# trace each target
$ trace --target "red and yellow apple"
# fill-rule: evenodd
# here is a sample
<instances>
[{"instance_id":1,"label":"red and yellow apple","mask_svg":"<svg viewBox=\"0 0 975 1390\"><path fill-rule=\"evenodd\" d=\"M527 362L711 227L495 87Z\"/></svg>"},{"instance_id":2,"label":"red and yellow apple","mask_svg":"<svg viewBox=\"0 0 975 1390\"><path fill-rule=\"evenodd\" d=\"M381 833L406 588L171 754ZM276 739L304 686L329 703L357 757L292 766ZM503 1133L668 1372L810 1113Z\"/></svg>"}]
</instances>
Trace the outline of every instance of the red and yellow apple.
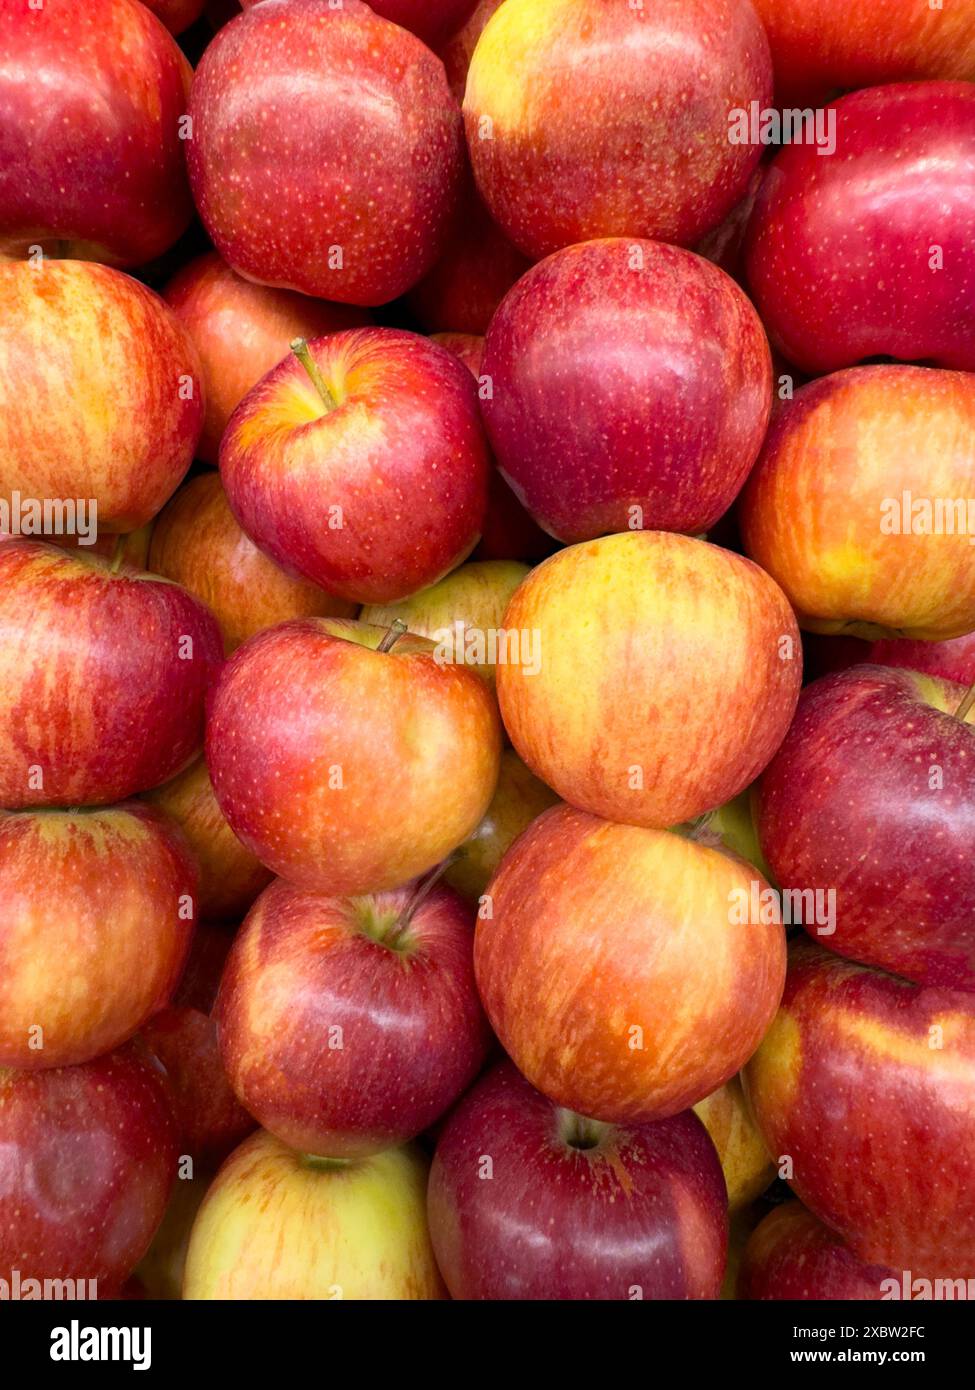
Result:
<instances>
[{"instance_id":1,"label":"red and yellow apple","mask_svg":"<svg viewBox=\"0 0 975 1390\"><path fill-rule=\"evenodd\" d=\"M729 1212L735 1213L750 1205L767 1189L776 1176L775 1167L751 1115L743 1091L740 1077L736 1076L693 1106L694 1111L707 1130L719 1157L727 1188Z\"/></svg>"},{"instance_id":2,"label":"red and yellow apple","mask_svg":"<svg viewBox=\"0 0 975 1390\"><path fill-rule=\"evenodd\" d=\"M798 1201L791 1201L775 1208L761 1221L749 1238L738 1273L737 1297L744 1300L811 1300L815 1301L850 1300L881 1300L885 1294L885 1281L898 1278L889 1268L862 1262L837 1234L821 1222Z\"/></svg>"}]
</instances>

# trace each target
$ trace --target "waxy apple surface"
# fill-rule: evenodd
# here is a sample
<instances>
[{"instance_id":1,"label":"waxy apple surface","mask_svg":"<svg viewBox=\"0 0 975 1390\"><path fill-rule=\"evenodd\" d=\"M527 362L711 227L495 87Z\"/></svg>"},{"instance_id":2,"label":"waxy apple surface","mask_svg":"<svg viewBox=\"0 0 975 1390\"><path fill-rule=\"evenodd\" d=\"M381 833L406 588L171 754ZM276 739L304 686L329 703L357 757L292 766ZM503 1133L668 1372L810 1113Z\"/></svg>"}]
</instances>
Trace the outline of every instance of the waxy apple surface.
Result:
<instances>
[{"instance_id":1,"label":"waxy apple surface","mask_svg":"<svg viewBox=\"0 0 975 1390\"><path fill-rule=\"evenodd\" d=\"M776 1208L766 1216L751 1234L744 1252L737 1280L737 1297L746 1300L880 1300L884 1295L884 1281L898 1276L884 1266L864 1264L836 1233L823 1224L798 1201L790 1201Z\"/></svg>"}]
</instances>

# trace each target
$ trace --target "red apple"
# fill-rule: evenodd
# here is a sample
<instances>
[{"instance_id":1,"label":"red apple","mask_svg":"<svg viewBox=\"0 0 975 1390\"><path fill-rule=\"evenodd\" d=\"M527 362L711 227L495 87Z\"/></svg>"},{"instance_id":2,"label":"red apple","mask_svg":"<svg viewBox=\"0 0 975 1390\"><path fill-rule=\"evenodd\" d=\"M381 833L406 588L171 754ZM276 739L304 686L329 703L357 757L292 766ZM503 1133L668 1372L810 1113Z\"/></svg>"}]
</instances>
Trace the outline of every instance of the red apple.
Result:
<instances>
[{"instance_id":1,"label":"red apple","mask_svg":"<svg viewBox=\"0 0 975 1390\"><path fill-rule=\"evenodd\" d=\"M798 1201L790 1201L772 1210L754 1230L748 1241L738 1275L737 1297L746 1300L881 1300L885 1294L885 1281L898 1278L889 1268L863 1263L836 1233L824 1225Z\"/></svg>"},{"instance_id":2,"label":"red apple","mask_svg":"<svg viewBox=\"0 0 975 1390\"><path fill-rule=\"evenodd\" d=\"M186 59L158 19L135 0L48 0L41 4L1 0L0 17L0 256L25 257L35 245L52 254L127 266L141 265L164 253L186 229L192 209L184 161L184 116L192 73Z\"/></svg>"},{"instance_id":3,"label":"red apple","mask_svg":"<svg viewBox=\"0 0 975 1390\"><path fill-rule=\"evenodd\" d=\"M599 1123L559 1108L535 1090L507 1061L485 1076L452 1113L439 1138L430 1177L428 1211L433 1248L452 1298L468 1300L713 1299L720 1289L727 1246L726 1193L720 1165L703 1125L689 1112L656 1123L621 1127Z\"/></svg>"},{"instance_id":4,"label":"red apple","mask_svg":"<svg viewBox=\"0 0 975 1390\"><path fill-rule=\"evenodd\" d=\"M205 694L222 661L222 646L215 620L196 600L178 586L143 573L118 570L100 558L73 554L35 542L6 540L0 549L0 804L9 808L110 803L158 785L183 767L202 744Z\"/></svg>"},{"instance_id":5,"label":"red apple","mask_svg":"<svg viewBox=\"0 0 975 1390\"><path fill-rule=\"evenodd\" d=\"M207 735L207 759L218 803L236 835L270 868L301 888L334 895L361 894L396 888L432 868L468 837L486 812L499 774L500 730L495 702L483 680L462 666L437 661L435 643L339 618L291 621L252 638L229 660L212 698Z\"/></svg>"},{"instance_id":6,"label":"red apple","mask_svg":"<svg viewBox=\"0 0 975 1390\"><path fill-rule=\"evenodd\" d=\"M298 347L304 361L293 356L282 362L251 391L232 416L220 449L220 469L233 513L252 540L276 562L345 600L367 603L395 602L431 585L464 560L476 542L485 510L489 463L473 381L453 355L425 338L400 330L373 328L339 333Z\"/></svg>"},{"instance_id":7,"label":"red apple","mask_svg":"<svg viewBox=\"0 0 975 1390\"><path fill-rule=\"evenodd\" d=\"M204 10L204 0L143 0L144 4L164 23L171 33L178 35L195 23Z\"/></svg>"},{"instance_id":8,"label":"red apple","mask_svg":"<svg viewBox=\"0 0 975 1390\"><path fill-rule=\"evenodd\" d=\"M861 658L872 663L896 667L904 667L966 686L975 683L975 631L961 637L941 642L932 642L901 640L880 640L870 646L868 654Z\"/></svg>"},{"instance_id":9,"label":"red apple","mask_svg":"<svg viewBox=\"0 0 975 1390\"><path fill-rule=\"evenodd\" d=\"M470 63L478 41L488 21L500 6L503 0L478 0L467 21L446 40L438 46L437 51L444 64L451 89L459 102L463 102Z\"/></svg>"},{"instance_id":10,"label":"red apple","mask_svg":"<svg viewBox=\"0 0 975 1390\"><path fill-rule=\"evenodd\" d=\"M469 18L477 0L369 0L370 6L377 14L413 32L431 46L443 41L461 27Z\"/></svg>"},{"instance_id":11,"label":"red apple","mask_svg":"<svg viewBox=\"0 0 975 1390\"><path fill-rule=\"evenodd\" d=\"M748 233L747 272L757 306L774 342L790 361L812 375L831 372L879 355L969 371L975 369L975 262L969 245L975 214L975 86L969 83L938 82L895 85L850 93L835 104L837 157L823 158L822 146L794 143L780 151L759 192Z\"/></svg>"},{"instance_id":12,"label":"red apple","mask_svg":"<svg viewBox=\"0 0 975 1390\"><path fill-rule=\"evenodd\" d=\"M344 0L340 8L314 0L288 0L288 4L256 5L221 29L201 59L189 100L194 130L186 153L195 201L211 239L230 266L250 280L346 303L378 306L406 292L433 266L444 247L464 175L461 117L440 62L415 36L381 18L359 0Z\"/></svg>"},{"instance_id":13,"label":"red apple","mask_svg":"<svg viewBox=\"0 0 975 1390\"><path fill-rule=\"evenodd\" d=\"M585 541L610 531L650 529L703 532L719 520L737 496L761 448L771 409L771 361L766 337L753 307L732 280L710 263L680 248L634 239L608 239L569 248L533 267L504 299L488 330L481 373L492 389L481 395L485 423L499 466L518 497L543 528L565 542Z\"/></svg>"},{"instance_id":14,"label":"red apple","mask_svg":"<svg viewBox=\"0 0 975 1390\"><path fill-rule=\"evenodd\" d=\"M534 260L571 244L602 237L649 237L690 246L719 224L744 193L762 150L729 140L729 111L771 104L772 72L767 40L749 0L692 0L648 6L583 0L506 0L483 29L471 61L463 105L469 151L478 186L491 214L511 241Z\"/></svg>"}]
</instances>

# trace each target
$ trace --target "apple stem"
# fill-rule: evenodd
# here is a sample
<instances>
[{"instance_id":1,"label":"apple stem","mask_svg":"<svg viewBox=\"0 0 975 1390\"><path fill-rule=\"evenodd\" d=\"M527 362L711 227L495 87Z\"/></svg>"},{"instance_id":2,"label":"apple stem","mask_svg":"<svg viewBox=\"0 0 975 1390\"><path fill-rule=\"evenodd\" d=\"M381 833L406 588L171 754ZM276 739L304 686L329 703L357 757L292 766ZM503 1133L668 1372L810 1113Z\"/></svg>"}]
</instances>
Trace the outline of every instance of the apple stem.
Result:
<instances>
[{"instance_id":1,"label":"apple stem","mask_svg":"<svg viewBox=\"0 0 975 1390\"><path fill-rule=\"evenodd\" d=\"M388 939L395 939L408 929L416 912L457 857L458 852L454 851L432 870L419 884L411 897L399 915Z\"/></svg>"},{"instance_id":2,"label":"apple stem","mask_svg":"<svg viewBox=\"0 0 975 1390\"><path fill-rule=\"evenodd\" d=\"M381 640L376 649L380 653L388 653L399 639L408 631L407 624L397 617L393 622Z\"/></svg>"},{"instance_id":3,"label":"apple stem","mask_svg":"<svg viewBox=\"0 0 975 1390\"><path fill-rule=\"evenodd\" d=\"M964 722L975 704L975 684L974 682L963 698L956 711L956 717Z\"/></svg>"},{"instance_id":4,"label":"apple stem","mask_svg":"<svg viewBox=\"0 0 975 1390\"><path fill-rule=\"evenodd\" d=\"M338 403L325 381L310 352L307 342L304 338L298 337L291 341L290 349L302 365L320 397L327 411L331 411L337 408Z\"/></svg>"},{"instance_id":5,"label":"apple stem","mask_svg":"<svg viewBox=\"0 0 975 1390\"><path fill-rule=\"evenodd\" d=\"M109 572L113 575L118 575L122 562L124 558L126 538L125 534L121 534L116 538L110 563Z\"/></svg>"}]
</instances>

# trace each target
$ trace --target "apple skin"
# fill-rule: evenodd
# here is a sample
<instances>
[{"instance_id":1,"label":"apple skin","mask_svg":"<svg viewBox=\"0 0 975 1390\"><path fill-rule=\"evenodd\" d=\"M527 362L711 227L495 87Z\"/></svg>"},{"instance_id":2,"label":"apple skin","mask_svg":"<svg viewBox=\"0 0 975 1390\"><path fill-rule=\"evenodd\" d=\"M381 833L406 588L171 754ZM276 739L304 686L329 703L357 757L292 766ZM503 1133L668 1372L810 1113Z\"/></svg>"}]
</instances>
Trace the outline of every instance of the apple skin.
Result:
<instances>
[{"instance_id":1,"label":"apple skin","mask_svg":"<svg viewBox=\"0 0 975 1390\"><path fill-rule=\"evenodd\" d=\"M237 522L231 511L219 473L197 474L175 494L154 524L147 568L179 584L205 604L217 620L227 656L254 634L289 619L308 616L356 616L358 606L327 594L321 588L287 574L255 546Z\"/></svg>"},{"instance_id":2,"label":"apple skin","mask_svg":"<svg viewBox=\"0 0 975 1390\"><path fill-rule=\"evenodd\" d=\"M204 0L142 0L143 4L155 14L172 34L178 35L195 23L204 10Z\"/></svg>"},{"instance_id":3,"label":"apple skin","mask_svg":"<svg viewBox=\"0 0 975 1390\"><path fill-rule=\"evenodd\" d=\"M212 697L207 734L207 759L218 803L236 835L268 867L300 888L340 896L393 889L430 870L471 834L487 810L498 778L501 736L495 701L483 681L464 667L438 663L433 642L406 634L385 654L375 649L390 636L386 630L338 618L291 621L251 639L230 659Z\"/></svg>"},{"instance_id":4,"label":"apple skin","mask_svg":"<svg viewBox=\"0 0 975 1390\"><path fill-rule=\"evenodd\" d=\"M359 1159L405 1143L428 1129L467 1088L481 1069L491 1038L473 979L473 911L451 888L436 886L409 917L416 884L371 897L333 898L302 892L279 880L260 895L234 942L221 982L216 1011L223 1062L237 1096L263 1127L300 1152L332 1158Z\"/></svg>"},{"instance_id":5,"label":"apple skin","mask_svg":"<svg viewBox=\"0 0 975 1390\"><path fill-rule=\"evenodd\" d=\"M515 749L529 768L567 802L607 819L658 828L678 825L726 803L751 784L783 740L795 709L801 678L801 648L792 610L773 580L747 560L702 541L659 532L629 532L563 550L534 569L516 593L505 615L505 629L535 634L540 670L510 663L498 667L497 688L504 723Z\"/></svg>"},{"instance_id":6,"label":"apple skin","mask_svg":"<svg viewBox=\"0 0 975 1390\"><path fill-rule=\"evenodd\" d=\"M429 1224L436 1257L452 1297L465 1300L713 1299L720 1289L727 1247L727 1217L724 1182L714 1149L702 1124L689 1112L652 1124L619 1127L598 1125L562 1110L532 1088L508 1061L486 1075L452 1112L438 1140L428 1191ZM491 1161L490 1181L485 1181L485 1159Z\"/></svg>"},{"instance_id":7,"label":"apple skin","mask_svg":"<svg viewBox=\"0 0 975 1390\"><path fill-rule=\"evenodd\" d=\"M47 534L43 536L43 542L64 550L85 555L97 555L111 562L117 558L121 568L143 571L147 569L153 521L145 526L125 534L104 533L96 537L91 545L82 544L82 538L77 534L65 533L61 535Z\"/></svg>"},{"instance_id":8,"label":"apple skin","mask_svg":"<svg viewBox=\"0 0 975 1390\"><path fill-rule=\"evenodd\" d=\"M745 294L718 267L688 251L654 242L619 238L571 246L532 268L503 300L488 329L481 372L494 386L481 405L490 441L503 474L534 519L551 534L570 544L628 528L704 532L724 515L742 487L762 445L771 409L771 358L763 327Z\"/></svg>"},{"instance_id":9,"label":"apple skin","mask_svg":"<svg viewBox=\"0 0 975 1390\"><path fill-rule=\"evenodd\" d=\"M0 257L22 258L37 244L50 254L127 266L140 266L167 251L187 227L192 210L180 130L192 76L188 62L158 19L134 0L61 0L40 7L4 0L0 10Z\"/></svg>"},{"instance_id":10,"label":"apple skin","mask_svg":"<svg viewBox=\"0 0 975 1390\"><path fill-rule=\"evenodd\" d=\"M444 248L461 190L464 167L462 121L441 63L415 36L379 17L361 0L345 0L340 9L311 0L289 0L289 4L256 5L221 29L202 56L189 98L195 136L186 149L194 200L213 243L231 267L250 280L344 303L379 306L405 293L433 266Z\"/></svg>"},{"instance_id":11,"label":"apple skin","mask_svg":"<svg viewBox=\"0 0 975 1390\"><path fill-rule=\"evenodd\" d=\"M872 644L867 655L862 658L870 663L898 667L905 667L966 686L975 683L975 632L957 638L941 642L929 642L902 640L881 640Z\"/></svg>"},{"instance_id":12,"label":"apple skin","mask_svg":"<svg viewBox=\"0 0 975 1390\"><path fill-rule=\"evenodd\" d=\"M975 1010L969 993L927 988L843 960L803 941L793 950L782 1007L744 1075L746 1096L771 1155L791 1157L794 1172L789 1184L806 1206L845 1239L860 1260L929 1277L975 1277Z\"/></svg>"},{"instance_id":13,"label":"apple skin","mask_svg":"<svg viewBox=\"0 0 975 1390\"><path fill-rule=\"evenodd\" d=\"M815 145L792 144L781 150L763 182L749 227L746 257L748 278L758 309L775 345L803 371L820 376L879 355L966 371L975 370L975 262L970 253L971 226L975 220L975 85L959 82L898 84L851 93L835 103L837 158L823 158ZM943 266L933 269L932 247L942 247Z\"/></svg>"},{"instance_id":14,"label":"apple skin","mask_svg":"<svg viewBox=\"0 0 975 1390\"><path fill-rule=\"evenodd\" d=\"M468 900L476 903L480 900L506 852L517 837L544 811L558 803L557 795L532 774L513 750L507 747L501 754L500 772L495 794L481 822L457 851L454 859L445 872L445 880Z\"/></svg>"},{"instance_id":15,"label":"apple skin","mask_svg":"<svg viewBox=\"0 0 975 1390\"><path fill-rule=\"evenodd\" d=\"M907 670L865 665L822 678L804 690L790 731L762 778L758 806L760 842L781 887L836 892L835 932L818 937L816 923L803 923L810 935L840 955L891 971L923 985L975 991L975 864L969 851L975 831L975 710L964 724L953 715L965 695L965 687ZM940 767L943 787L931 789L931 768Z\"/></svg>"},{"instance_id":16,"label":"apple skin","mask_svg":"<svg viewBox=\"0 0 975 1390\"><path fill-rule=\"evenodd\" d=\"M506 0L482 30L470 64L463 105L469 152L479 190L494 220L517 247L534 260L570 245L602 237L649 237L690 246L720 223L744 193L762 150L729 141L729 111L757 100L762 108L771 104L772 72L767 40L749 0L691 0L637 9L626 4L591 4L591 0Z\"/></svg>"},{"instance_id":17,"label":"apple skin","mask_svg":"<svg viewBox=\"0 0 975 1390\"><path fill-rule=\"evenodd\" d=\"M912 518L902 518L903 535L882 530L885 499L901 503L905 491L917 499L967 498L975 495L975 376L893 363L848 369L814 381L799 389L774 417L760 457L739 502L744 550L783 587L803 626L814 632L876 638L896 636L939 641L968 633L975 628L975 569L969 535L906 533Z\"/></svg>"},{"instance_id":18,"label":"apple skin","mask_svg":"<svg viewBox=\"0 0 975 1390\"><path fill-rule=\"evenodd\" d=\"M137 1267L137 1276L146 1297L153 1300L178 1301L181 1297L186 1255L192 1228L199 1208L215 1176L215 1170L211 1164L195 1163L192 1177L184 1177L178 1173L165 1214L148 1250Z\"/></svg>"},{"instance_id":19,"label":"apple skin","mask_svg":"<svg viewBox=\"0 0 975 1390\"><path fill-rule=\"evenodd\" d=\"M884 1297L883 1280L900 1277L887 1267L863 1264L838 1235L823 1224L798 1201L790 1201L772 1210L753 1231L746 1246L738 1276L737 1298L750 1301L763 1300L880 1300Z\"/></svg>"},{"instance_id":20,"label":"apple skin","mask_svg":"<svg viewBox=\"0 0 975 1390\"><path fill-rule=\"evenodd\" d=\"M351 330L311 341L308 350L337 404L329 410L296 357L282 361L248 395L233 414L220 448L220 470L233 513L252 540L282 567L353 603L396 602L436 582L465 559L478 539L486 507L489 461L474 384L469 371L449 352L419 335L392 328Z\"/></svg>"},{"instance_id":21,"label":"apple skin","mask_svg":"<svg viewBox=\"0 0 975 1390\"><path fill-rule=\"evenodd\" d=\"M414 33L431 47L445 40L467 22L477 0L370 0L370 6L377 14Z\"/></svg>"},{"instance_id":22,"label":"apple skin","mask_svg":"<svg viewBox=\"0 0 975 1390\"><path fill-rule=\"evenodd\" d=\"M144 526L159 510L188 471L202 424L204 408L199 359L186 331L159 297L134 279L106 266L59 260L36 270L26 263L0 265L0 495L9 500L14 490L26 498L96 499L99 530L126 533Z\"/></svg>"},{"instance_id":23,"label":"apple skin","mask_svg":"<svg viewBox=\"0 0 975 1390\"><path fill-rule=\"evenodd\" d=\"M308 1158L289 1149L263 1130L243 1142L224 1164L204 1200L191 1233L183 1286L184 1300L394 1300L441 1299L447 1297L429 1242L424 1207L428 1163L415 1148L394 1149L350 1165Z\"/></svg>"},{"instance_id":24,"label":"apple skin","mask_svg":"<svg viewBox=\"0 0 975 1390\"><path fill-rule=\"evenodd\" d=\"M785 973L785 936L781 923L761 921L735 926L730 915L737 895L768 889L755 869L719 851L671 833L613 824L564 805L545 812L513 843L489 886L475 934L475 967L482 1003L503 1047L527 1079L554 1102L585 1115L614 1123L640 1124L672 1115L704 1099L730 1079L755 1051L779 1005Z\"/></svg>"},{"instance_id":25,"label":"apple skin","mask_svg":"<svg viewBox=\"0 0 975 1390\"><path fill-rule=\"evenodd\" d=\"M717 1090L694 1105L693 1110L706 1128L719 1157L727 1188L729 1213L734 1214L749 1206L767 1189L776 1176L776 1170L748 1108L739 1076L734 1076Z\"/></svg>"},{"instance_id":26,"label":"apple skin","mask_svg":"<svg viewBox=\"0 0 975 1390\"><path fill-rule=\"evenodd\" d=\"M10 809L57 805L79 806L117 802L161 783L185 766L202 744L205 695L223 660L218 626L204 607L177 585L131 570L113 574L107 562L31 541L5 540L0 547L0 804Z\"/></svg>"},{"instance_id":27,"label":"apple skin","mask_svg":"<svg viewBox=\"0 0 975 1390\"><path fill-rule=\"evenodd\" d=\"M463 102L470 63L478 41L488 21L500 6L503 0L479 0L467 21L435 49L444 64L450 87L459 103Z\"/></svg>"},{"instance_id":28,"label":"apple skin","mask_svg":"<svg viewBox=\"0 0 975 1390\"><path fill-rule=\"evenodd\" d=\"M97 1279L100 1297L116 1295L148 1246L162 1218L176 1171L177 1141L167 1084L157 1063L131 1045L80 1066L39 1071L0 1070L0 1277L10 1283L12 1270L20 1270L21 1279Z\"/></svg>"}]
</instances>

